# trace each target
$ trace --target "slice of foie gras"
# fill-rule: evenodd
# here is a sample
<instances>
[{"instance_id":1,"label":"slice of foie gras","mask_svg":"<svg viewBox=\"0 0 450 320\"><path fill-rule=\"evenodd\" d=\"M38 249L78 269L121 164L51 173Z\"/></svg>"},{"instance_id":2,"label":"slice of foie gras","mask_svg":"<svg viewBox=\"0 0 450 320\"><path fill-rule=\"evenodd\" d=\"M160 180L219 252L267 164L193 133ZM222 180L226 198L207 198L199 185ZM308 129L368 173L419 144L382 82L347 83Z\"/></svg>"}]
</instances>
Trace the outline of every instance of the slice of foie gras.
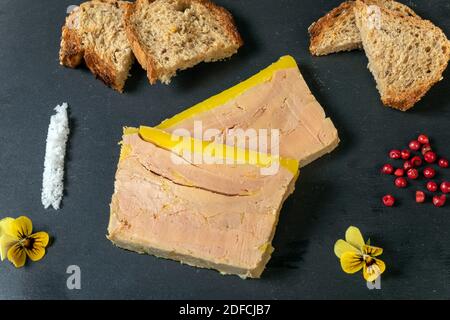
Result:
<instances>
[{"instance_id":1,"label":"slice of foie gras","mask_svg":"<svg viewBox=\"0 0 450 320\"><path fill-rule=\"evenodd\" d=\"M182 155L175 152L159 141L153 142L137 133L123 135L121 155L116 175L115 190L112 199L108 232L108 238L117 246L134 251L176 260L193 266L216 269L225 274L234 274L244 278L248 277L259 278L273 251L271 243L273 238L283 202L293 190L298 173L298 162L294 160L280 161L279 170L273 175L261 175L261 165L248 163L240 164L193 164Z\"/></svg>"},{"instance_id":2,"label":"slice of foie gras","mask_svg":"<svg viewBox=\"0 0 450 320\"><path fill-rule=\"evenodd\" d=\"M330 118L326 117L324 110L312 94L302 76L294 59L289 56L284 56L278 61L247 80L182 112L175 116L162 122L158 127L169 132L174 132L178 129L187 130L193 136L196 123L201 125L203 131L210 129L217 129L221 132L212 138L220 137L226 143L233 143L232 135L239 129L245 130L278 129L280 134L279 153L283 157L298 159L301 168L336 148L339 142L338 133ZM260 146L256 141L252 144L251 139L255 140L254 135L249 134L246 144ZM263 151L272 154L271 146L268 142ZM270 131L267 131L268 136L265 141L270 141ZM256 136L258 140L262 136Z\"/></svg>"}]
</instances>

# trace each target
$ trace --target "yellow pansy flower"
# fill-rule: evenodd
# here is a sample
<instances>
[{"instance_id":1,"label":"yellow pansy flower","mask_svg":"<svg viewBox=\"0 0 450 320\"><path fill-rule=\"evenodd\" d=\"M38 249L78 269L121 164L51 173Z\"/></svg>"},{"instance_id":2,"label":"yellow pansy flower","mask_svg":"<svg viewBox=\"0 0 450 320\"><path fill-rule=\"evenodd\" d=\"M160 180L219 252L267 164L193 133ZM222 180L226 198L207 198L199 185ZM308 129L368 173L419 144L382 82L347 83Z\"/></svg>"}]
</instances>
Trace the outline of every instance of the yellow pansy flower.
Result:
<instances>
[{"instance_id":1,"label":"yellow pansy flower","mask_svg":"<svg viewBox=\"0 0 450 320\"><path fill-rule=\"evenodd\" d=\"M16 219L9 218L0 219L0 257L2 261L6 258L17 268L23 267L27 256L33 261L39 261L45 254L45 248L48 244L49 240L49 235L45 232L32 233L32 223L30 219L24 216L22 216Z\"/></svg>"},{"instance_id":2,"label":"yellow pansy flower","mask_svg":"<svg viewBox=\"0 0 450 320\"><path fill-rule=\"evenodd\" d=\"M386 269L385 263L376 257L380 256L384 252L382 248L371 246L365 243L362 234L358 228L351 226L347 230L345 236L345 241L340 239L335 243L334 250L335 254L340 260L343 271L350 274L355 273L363 269L363 276L366 281L375 281Z\"/></svg>"}]
</instances>

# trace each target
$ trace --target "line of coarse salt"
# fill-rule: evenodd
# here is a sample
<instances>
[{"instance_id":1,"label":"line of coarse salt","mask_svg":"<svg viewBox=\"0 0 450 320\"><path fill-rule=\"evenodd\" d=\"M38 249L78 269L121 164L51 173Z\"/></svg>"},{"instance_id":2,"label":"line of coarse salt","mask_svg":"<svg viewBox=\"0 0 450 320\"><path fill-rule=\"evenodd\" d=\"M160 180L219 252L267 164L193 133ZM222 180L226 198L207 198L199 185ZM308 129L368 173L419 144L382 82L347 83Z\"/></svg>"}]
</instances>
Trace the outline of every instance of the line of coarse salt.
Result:
<instances>
[{"instance_id":1,"label":"line of coarse salt","mask_svg":"<svg viewBox=\"0 0 450 320\"><path fill-rule=\"evenodd\" d=\"M64 186L64 161L66 150L66 145L70 129L69 128L68 113L67 111L68 107L67 103L64 103L55 107L56 114L51 117L48 131L46 149L44 164L43 182L41 199L43 206L47 209L50 205L56 210L60 209L60 204L63 196Z\"/></svg>"}]
</instances>

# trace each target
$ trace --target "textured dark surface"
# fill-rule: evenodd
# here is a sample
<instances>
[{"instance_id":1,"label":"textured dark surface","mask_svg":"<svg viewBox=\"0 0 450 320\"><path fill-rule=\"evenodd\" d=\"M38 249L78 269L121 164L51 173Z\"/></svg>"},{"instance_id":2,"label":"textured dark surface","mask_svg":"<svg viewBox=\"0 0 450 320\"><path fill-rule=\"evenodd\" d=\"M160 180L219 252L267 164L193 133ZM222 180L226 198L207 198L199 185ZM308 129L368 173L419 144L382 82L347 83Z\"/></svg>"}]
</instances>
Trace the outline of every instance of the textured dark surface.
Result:
<instances>
[{"instance_id":1,"label":"textured dark surface","mask_svg":"<svg viewBox=\"0 0 450 320\"><path fill-rule=\"evenodd\" d=\"M275 299L302 298L450 298L450 204L439 210L430 204L418 205L413 202L414 188L396 190L390 177L380 177L379 168L387 159L386 152L393 147L402 147L420 132L427 132L432 138L438 151L450 157L450 90L449 72L412 111L405 113L382 107L371 75L366 68L367 59L361 51L316 58L309 55L307 29L310 23L337 5L339 1L256 0L236 1L217 0L233 13L246 44L230 61L202 65L179 74L170 85L149 86L144 72L136 65L122 95L106 87L85 69L73 70L58 65L60 31L67 5L80 3L74 0L50 1L0 0L0 217L26 215L32 218L36 230L47 230L54 238L44 259L17 270L7 261L0 264L0 299L45 298L142 298L146 299L259 298ZM155 125L164 119L248 77L276 60L286 53L295 57L310 88L338 128L342 142L337 150L304 168L293 195L285 203L274 242L276 250L262 279L245 281L233 276L222 276L214 271L197 269L174 262L136 254L116 248L105 237L122 125ZM67 162L66 193L61 211L43 210L40 195L46 134L53 106L66 101L70 104L72 132ZM368 290L361 274L350 276L343 273L333 251L334 242L342 236L349 225L359 226L366 237L385 249L382 257L388 268L382 279L382 290ZM447 0L417 1L406 1L422 16L434 22L450 35L450 5ZM70 265L79 265L82 273L82 289L71 291L66 288L66 268ZM390 191L402 202L397 208L388 209L381 206L380 197ZM450 168L445 177L450 180Z\"/></svg>"}]
</instances>

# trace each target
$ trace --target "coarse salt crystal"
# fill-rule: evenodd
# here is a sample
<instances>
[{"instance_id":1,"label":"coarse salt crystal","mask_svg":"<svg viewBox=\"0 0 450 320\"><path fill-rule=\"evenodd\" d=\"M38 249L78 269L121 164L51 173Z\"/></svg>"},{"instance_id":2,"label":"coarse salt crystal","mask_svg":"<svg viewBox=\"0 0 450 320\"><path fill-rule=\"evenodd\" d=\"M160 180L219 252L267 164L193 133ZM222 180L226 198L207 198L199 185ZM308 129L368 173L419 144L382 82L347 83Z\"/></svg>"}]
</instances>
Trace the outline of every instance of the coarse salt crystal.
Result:
<instances>
[{"instance_id":1,"label":"coarse salt crystal","mask_svg":"<svg viewBox=\"0 0 450 320\"><path fill-rule=\"evenodd\" d=\"M47 209L50 205L56 210L60 209L60 204L63 196L64 186L64 161L66 150L66 145L70 129L69 128L68 113L67 111L68 107L67 103L63 103L55 108L56 114L51 117L48 131L46 149L44 164L43 183L41 199L43 206Z\"/></svg>"}]
</instances>

